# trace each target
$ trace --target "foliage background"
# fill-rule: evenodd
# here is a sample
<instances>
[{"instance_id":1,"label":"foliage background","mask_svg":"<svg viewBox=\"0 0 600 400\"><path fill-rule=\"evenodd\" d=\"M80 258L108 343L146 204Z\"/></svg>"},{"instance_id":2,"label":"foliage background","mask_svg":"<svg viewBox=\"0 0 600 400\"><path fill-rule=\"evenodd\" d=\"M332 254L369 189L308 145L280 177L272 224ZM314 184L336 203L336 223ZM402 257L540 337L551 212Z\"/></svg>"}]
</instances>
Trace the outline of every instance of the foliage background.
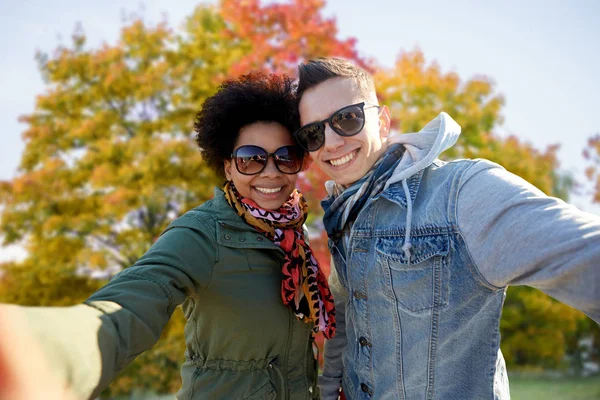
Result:
<instances>
[{"instance_id":1,"label":"foliage background","mask_svg":"<svg viewBox=\"0 0 600 400\"><path fill-rule=\"evenodd\" d=\"M79 303L106 281L91 278L91 271L113 271L127 267L140 257L173 218L209 198L217 181L205 167L191 137L191 128L195 112L223 80L254 68L294 74L297 63L314 56L334 55L352 59L375 74L380 100L391 107L394 129L404 132L416 131L442 109L454 116L464 129L459 143L443 157L482 157L496 161L551 195L566 199L576 186L571 176L561 171L555 144L539 149L515 136L498 135L506 100L491 78L481 74L466 79L447 71L417 48L400 52L391 68L359 53L356 38L340 38L336 20L324 15L324 2L312 0L261 3L255 0L222 0L215 4L199 4L181 26L173 27L167 22L151 23L136 14L125 19L117 42L89 46L84 27L76 28L69 42L48 53L39 51L35 57L46 87L36 98L34 111L21 117L25 147L16 177L0 182L0 230L4 245L20 243L28 252L24 260L1 263L0 302L33 305L66 305ZM510 368L580 371L585 360L600 360L600 330L586 316L530 288L510 288L501 321L503 351ZM180 385L178 369L183 356L183 317L179 311L165 330L161 342L130 365L105 393L111 395L128 393L135 388L147 388L159 392L175 392ZM317 202L323 197L323 174L313 169L303 176L300 184L313 210L311 224L317 253L325 269L329 269ZM592 133L582 157L587 161L587 177L595 190L594 200L600 203L600 136ZM590 349L582 349L581 339L592 337Z\"/></svg>"}]
</instances>

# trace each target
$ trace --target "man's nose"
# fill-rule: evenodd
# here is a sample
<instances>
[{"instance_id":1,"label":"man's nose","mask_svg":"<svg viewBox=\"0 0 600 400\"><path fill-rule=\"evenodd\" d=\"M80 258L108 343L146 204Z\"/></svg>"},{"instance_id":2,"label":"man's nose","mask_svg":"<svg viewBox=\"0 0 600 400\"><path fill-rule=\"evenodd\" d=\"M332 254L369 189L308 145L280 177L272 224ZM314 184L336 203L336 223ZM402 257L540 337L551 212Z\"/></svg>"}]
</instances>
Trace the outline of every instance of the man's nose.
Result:
<instances>
[{"instance_id":1,"label":"man's nose","mask_svg":"<svg viewBox=\"0 0 600 400\"><path fill-rule=\"evenodd\" d=\"M328 122L325 125L325 141L324 148L328 151L333 151L335 150L344 144L344 138L336 133L331 127Z\"/></svg>"}]
</instances>

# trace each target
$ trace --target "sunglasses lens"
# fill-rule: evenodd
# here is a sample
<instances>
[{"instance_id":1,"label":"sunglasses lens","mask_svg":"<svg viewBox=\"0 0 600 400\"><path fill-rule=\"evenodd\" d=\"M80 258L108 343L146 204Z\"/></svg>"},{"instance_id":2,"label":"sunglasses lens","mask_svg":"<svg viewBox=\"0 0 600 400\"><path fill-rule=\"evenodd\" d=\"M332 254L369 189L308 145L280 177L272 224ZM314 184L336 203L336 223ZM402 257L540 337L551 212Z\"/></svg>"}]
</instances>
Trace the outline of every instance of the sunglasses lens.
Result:
<instances>
[{"instance_id":1,"label":"sunglasses lens","mask_svg":"<svg viewBox=\"0 0 600 400\"><path fill-rule=\"evenodd\" d=\"M301 146L308 151L314 151L319 149L323 145L325 140L324 129L324 124L320 123L313 123L315 124L310 124L303 127L298 130L296 134L296 139Z\"/></svg>"},{"instance_id":2,"label":"sunglasses lens","mask_svg":"<svg viewBox=\"0 0 600 400\"><path fill-rule=\"evenodd\" d=\"M269 153L259 146L247 145L236 149L233 154L237 170L242 174L249 175L257 174L264 170L269 158ZM282 146L273 153L273 159L278 170L283 173L290 174L298 173L302 168L304 152L299 146Z\"/></svg>"},{"instance_id":3,"label":"sunglasses lens","mask_svg":"<svg viewBox=\"0 0 600 400\"><path fill-rule=\"evenodd\" d=\"M364 112L360 105L352 105L338 111L332 116L331 123L332 128L339 134L343 136L351 136L360 132L364 126L365 121Z\"/></svg>"},{"instance_id":4,"label":"sunglasses lens","mask_svg":"<svg viewBox=\"0 0 600 400\"><path fill-rule=\"evenodd\" d=\"M267 152L263 149L257 146L247 145L249 146L242 146L235 150L234 155L236 166L239 172L243 174L250 175L258 173L263 169L267 162L268 158Z\"/></svg>"},{"instance_id":5,"label":"sunglasses lens","mask_svg":"<svg viewBox=\"0 0 600 400\"><path fill-rule=\"evenodd\" d=\"M281 172L289 174L293 174L299 172L302 166L304 151L300 148L296 146L285 146L276 150L274 157L276 165Z\"/></svg>"}]
</instances>

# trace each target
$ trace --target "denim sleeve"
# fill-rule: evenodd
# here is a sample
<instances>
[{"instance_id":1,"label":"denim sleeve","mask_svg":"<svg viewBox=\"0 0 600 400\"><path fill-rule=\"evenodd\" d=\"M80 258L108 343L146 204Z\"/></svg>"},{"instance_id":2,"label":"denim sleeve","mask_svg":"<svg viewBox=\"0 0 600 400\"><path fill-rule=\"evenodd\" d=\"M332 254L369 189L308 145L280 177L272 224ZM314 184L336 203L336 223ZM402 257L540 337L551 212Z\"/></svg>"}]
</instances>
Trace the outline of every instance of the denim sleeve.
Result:
<instances>
[{"instance_id":1,"label":"denim sleeve","mask_svg":"<svg viewBox=\"0 0 600 400\"><path fill-rule=\"evenodd\" d=\"M347 339L345 331L345 305L347 300L348 294L339 279L332 259L331 264L329 280L330 289L334 298L336 313L336 335L331 339L325 341L324 350L324 363L323 372L319 377L319 386L322 400L337 400L342 383L343 367L342 357L347 344Z\"/></svg>"},{"instance_id":2,"label":"denim sleeve","mask_svg":"<svg viewBox=\"0 0 600 400\"><path fill-rule=\"evenodd\" d=\"M548 196L521 178L490 162L480 161L469 168L462 177L457 198L456 213L459 229L466 243L469 252L483 279L495 287L503 287L509 285L527 285L538 289L566 304L582 311L600 324L600 216L582 211L556 198Z\"/></svg>"}]
</instances>

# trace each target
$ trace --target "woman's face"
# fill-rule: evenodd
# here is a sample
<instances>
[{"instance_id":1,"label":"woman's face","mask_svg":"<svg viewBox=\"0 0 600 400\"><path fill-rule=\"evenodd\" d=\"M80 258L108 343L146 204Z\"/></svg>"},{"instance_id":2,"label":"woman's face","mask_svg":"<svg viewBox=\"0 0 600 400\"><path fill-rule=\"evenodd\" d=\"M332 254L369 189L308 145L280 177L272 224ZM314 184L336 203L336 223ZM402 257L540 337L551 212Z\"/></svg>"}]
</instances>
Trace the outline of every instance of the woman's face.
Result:
<instances>
[{"instance_id":1,"label":"woman's face","mask_svg":"<svg viewBox=\"0 0 600 400\"><path fill-rule=\"evenodd\" d=\"M253 175L246 175L239 172L234 159L224 160L224 167L226 178L232 181L240 195L251 199L264 209L276 210L288 199L291 193L295 188L298 173L286 174L278 170L275 164L274 157L270 155L267 159L267 163L262 171ZM272 153L284 146L296 146L290 133L283 125L275 122L256 122L242 128L234 146L234 151L242 146L258 146L267 152Z\"/></svg>"}]
</instances>

